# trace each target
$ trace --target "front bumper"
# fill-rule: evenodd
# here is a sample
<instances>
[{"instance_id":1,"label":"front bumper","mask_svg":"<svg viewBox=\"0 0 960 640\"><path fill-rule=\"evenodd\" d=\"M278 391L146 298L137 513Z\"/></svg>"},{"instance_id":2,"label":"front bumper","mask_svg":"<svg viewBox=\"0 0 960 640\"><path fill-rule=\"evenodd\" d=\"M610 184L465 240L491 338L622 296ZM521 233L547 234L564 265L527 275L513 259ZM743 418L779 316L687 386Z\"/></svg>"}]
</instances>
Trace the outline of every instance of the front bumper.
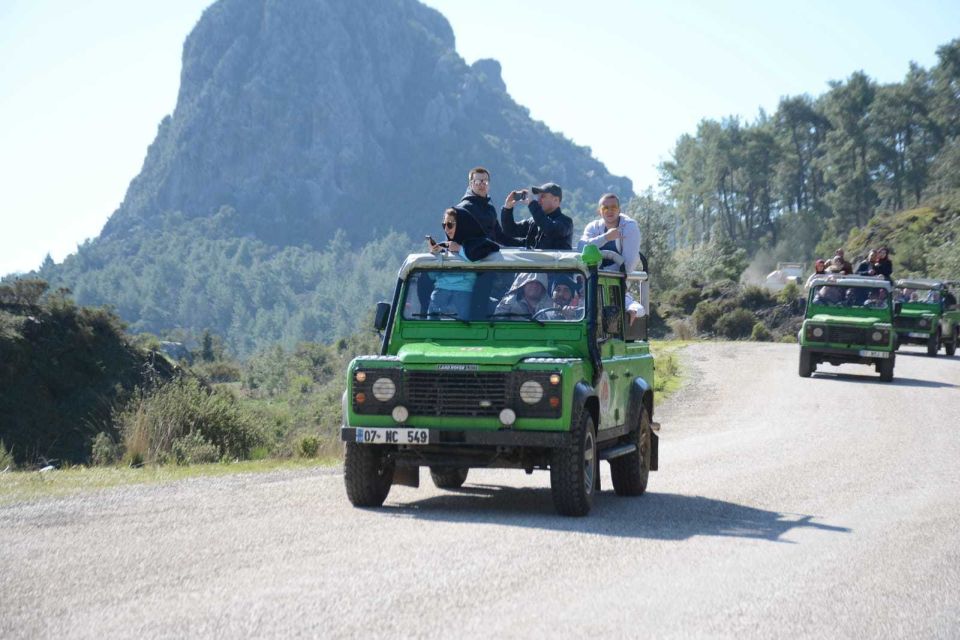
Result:
<instances>
[{"instance_id":1,"label":"front bumper","mask_svg":"<svg viewBox=\"0 0 960 640\"><path fill-rule=\"evenodd\" d=\"M806 346L802 346L802 349L809 353L812 359L815 363L824 362L828 362L832 364L849 363L866 364L870 365L894 358L894 353L891 351L876 349L872 350L865 349L862 351L873 351L884 355L877 356L869 355L861 355L860 349L843 349L826 347Z\"/></svg>"},{"instance_id":2,"label":"front bumper","mask_svg":"<svg viewBox=\"0 0 960 640\"><path fill-rule=\"evenodd\" d=\"M557 448L568 445L570 437L569 432L563 431L554 432L532 431L520 431L509 429L487 430L426 429L429 433L429 446L439 445L462 446L499 446L522 447ZM341 426L341 442L356 442L356 427L348 426ZM419 445L410 445L415 449Z\"/></svg>"}]
</instances>

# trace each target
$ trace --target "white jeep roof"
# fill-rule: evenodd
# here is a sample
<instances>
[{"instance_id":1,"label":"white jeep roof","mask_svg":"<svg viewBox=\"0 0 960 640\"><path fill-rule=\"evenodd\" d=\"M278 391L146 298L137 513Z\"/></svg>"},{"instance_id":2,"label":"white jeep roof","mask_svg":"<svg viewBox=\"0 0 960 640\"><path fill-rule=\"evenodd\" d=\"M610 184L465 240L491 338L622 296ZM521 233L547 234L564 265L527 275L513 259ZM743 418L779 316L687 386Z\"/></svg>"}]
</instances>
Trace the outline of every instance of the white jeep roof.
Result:
<instances>
[{"instance_id":1,"label":"white jeep roof","mask_svg":"<svg viewBox=\"0 0 960 640\"><path fill-rule=\"evenodd\" d=\"M456 269L469 265L470 269L574 269L586 273L587 269L578 251L553 251L514 249L502 249L480 260L468 263L459 258L443 254L422 253L409 255L401 266L398 277L404 280L414 268L443 269L447 268Z\"/></svg>"},{"instance_id":2,"label":"white jeep roof","mask_svg":"<svg viewBox=\"0 0 960 640\"><path fill-rule=\"evenodd\" d=\"M896 281L896 286L917 289L940 289L944 283L941 281L930 279L918 278L916 279L901 279Z\"/></svg>"},{"instance_id":3,"label":"white jeep roof","mask_svg":"<svg viewBox=\"0 0 960 640\"><path fill-rule=\"evenodd\" d=\"M829 284L848 287L855 286L881 288L889 291L893 288L888 281L880 278L846 275L840 276L833 274L817 275L810 284L811 288L816 285Z\"/></svg>"}]
</instances>

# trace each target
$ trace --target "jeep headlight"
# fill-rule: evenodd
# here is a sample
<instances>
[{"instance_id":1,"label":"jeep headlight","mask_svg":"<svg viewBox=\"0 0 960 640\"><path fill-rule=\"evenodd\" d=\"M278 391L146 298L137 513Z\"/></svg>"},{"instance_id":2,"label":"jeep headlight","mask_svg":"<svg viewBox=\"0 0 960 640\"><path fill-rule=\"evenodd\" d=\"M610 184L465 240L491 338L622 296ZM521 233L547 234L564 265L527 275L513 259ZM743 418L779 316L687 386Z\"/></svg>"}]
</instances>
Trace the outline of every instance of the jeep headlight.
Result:
<instances>
[{"instance_id":1,"label":"jeep headlight","mask_svg":"<svg viewBox=\"0 0 960 640\"><path fill-rule=\"evenodd\" d=\"M806 336L808 340L819 341L823 341L825 337L826 332L826 328L821 325L814 325L812 324L807 326L806 331Z\"/></svg>"},{"instance_id":2,"label":"jeep headlight","mask_svg":"<svg viewBox=\"0 0 960 640\"><path fill-rule=\"evenodd\" d=\"M921 318L918 322L918 326L921 328L927 328L931 325L930 324L929 320L926 318Z\"/></svg>"},{"instance_id":3,"label":"jeep headlight","mask_svg":"<svg viewBox=\"0 0 960 640\"><path fill-rule=\"evenodd\" d=\"M527 380L521 384L519 391L520 398L524 402L531 405L536 404L542 399L544 391L543 387L540 382L533 380Z\"/></svg>"},{"instance_id":4,"label":"jeep headlight","mask_svg":"<svg viewBox=\"0 0 960 640\"><path fill-rule=\"evenodd\" d=\"M878 343L882 341L883 335L880 331L874 331L871 336L873 342Z\"/></svg>"},{"instance_id":5,"label":"jeep headlight","mask_svg":"<svg viewBox=\"0 0 960 640\"><path fill-rule=\"evenodd\" d=\"M372 392L375 398L380 402L388 402L396 395L396 385L393 380L387 377L381 377L376 379L372 387Z\"/></svg>"}]
</instances>

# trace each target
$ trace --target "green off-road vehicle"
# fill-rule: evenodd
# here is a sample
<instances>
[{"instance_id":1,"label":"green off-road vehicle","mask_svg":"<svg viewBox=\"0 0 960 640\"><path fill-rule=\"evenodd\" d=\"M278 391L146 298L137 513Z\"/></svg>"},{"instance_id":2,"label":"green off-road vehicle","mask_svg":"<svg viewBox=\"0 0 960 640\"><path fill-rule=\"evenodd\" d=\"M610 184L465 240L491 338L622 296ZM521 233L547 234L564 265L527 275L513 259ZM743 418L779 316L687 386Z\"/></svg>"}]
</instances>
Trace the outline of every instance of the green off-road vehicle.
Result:
<instances>
[{"instance_id":1,"label":"green off-road vehicle","mask_svg":"<svg viewBox=\"0 0 960 640\"><path fill-rule=\"evenodd\" d=\"M647 344L644 311L631 323L628 304L646 306L646 272L624 274L599 269L603 258L596 247L588 246L581 252L505 250L473 263L443 254L411 254L400 270L392 304L378 303L374 327L384 332L380 355L359 356L350 363L344 403L345 481L347 495L353 506L381 506L393 483L418 487L420 467L428 467L436 487L456 490L464 483L470 468L517 468L530 472L549 469L554 506L561 515L587 515L600 484L599 460L609 460L613 487L618 495L639 496L646 490L649 471L658 469L658 425L652 422L654 362ZM468 281L469 307L459 306L463 314L430 306L432 290L445 297L444 286L462 287ZM636 300L627 294L628 285L637 291Z\"/></svg>"},{"instance_id":2,"label":"green off-road vehicle","mask_svg":"<svg viewBox=\"0 0 960 640\"><path fill-rule=\"evenodd\" d=\"M827 362L831 364L854 363L874 365L882 381L892 381L895 362L893 320L895 308L891 293L891 285L885 280L871 277L837 276L830 275L816 278L811 284L806 307L806 315L798 337L800 345L799 376L810 377L819 363Z\"/></svg>"},{"instance_id":3,"label":"green off-road vehicle","mask_svg":"<svg viewBox=\"0 0 960 640\"><path fill-rule=\"evenodd\" d=\"M954 356L960 336L960 308L957 304L957 297L951 289L952 283L928 279L903 279L896 282L894 296L901 306L894 319L894 325L896 333L896 347L902 344L915 344L926 346L928 356L936 356L942 346L948 356Z\"/></svg>"}]
</instances>

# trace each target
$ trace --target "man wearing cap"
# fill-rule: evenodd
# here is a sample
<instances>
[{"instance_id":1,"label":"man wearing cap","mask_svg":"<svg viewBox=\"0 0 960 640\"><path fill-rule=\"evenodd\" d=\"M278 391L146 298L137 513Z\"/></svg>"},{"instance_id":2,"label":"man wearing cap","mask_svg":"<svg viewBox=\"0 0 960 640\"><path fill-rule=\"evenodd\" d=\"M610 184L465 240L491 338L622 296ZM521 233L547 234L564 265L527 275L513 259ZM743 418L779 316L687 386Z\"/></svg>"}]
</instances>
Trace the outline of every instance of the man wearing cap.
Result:
<instances>
[{"instance_id":1,"label":"man wearing cap","mask_svg":"<svg viewBox=\"0 0 960 640\"><path fill-rule=\"evenodd\" d=\"M532 217L518 223L514 221L513 208L516 202L513 191L508 195L504 206L501 210L501 225L506 234L522 242L524 246L531 249L572 250L573 220L561 212L562 188L555 183L550 182L531 189L532 193L540 197L533 200L528 193L521 202L526 202Z\"/></svg>"},{"instance_id":2,"label":"man wearing cap","mask_svg":"<svg viewBox=\"0 0 960 640\"><path fill-rule=\"evenodd\" d=\"M454 208L468 213L479 223L487 237L503 246L519 246L523 244L504 234L499 222L495 206L490 203L489 191L490 185L490 172L480 165L470 170L468 174L468 182L467 189L461 200Z\"/></svg>"}]
</instances>

